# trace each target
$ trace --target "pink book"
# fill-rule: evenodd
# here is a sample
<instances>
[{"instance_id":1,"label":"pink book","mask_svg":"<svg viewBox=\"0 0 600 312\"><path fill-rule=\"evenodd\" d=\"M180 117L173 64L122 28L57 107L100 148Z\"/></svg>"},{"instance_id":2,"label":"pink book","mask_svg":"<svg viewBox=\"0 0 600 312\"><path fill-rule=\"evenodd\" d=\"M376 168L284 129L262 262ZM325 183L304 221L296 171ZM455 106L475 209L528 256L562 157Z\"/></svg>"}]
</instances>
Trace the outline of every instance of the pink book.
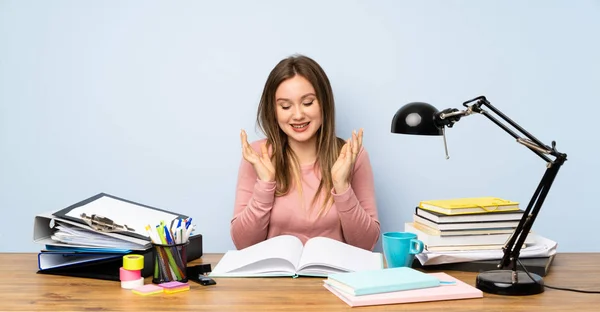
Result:
<instances>
[{"instance_id":1,"label":"pink book","mask_svg":"<svg viewBox=\"0 0 600 312\"><path fill-rule=\"evenodd\" d=\"M461 281L445 273L428 273L436 277L441 281L446 282L455 282L454 284L437 286L438 287L400 291L359 296L355 296L338 290L328 284L324 284L325 289L326 288L342 300L352 307L359 306L384 305L389 304L408 303L432 301L453 300L475 298L482 298L484 294L480 290Z\"/></svg>"}]
</instances>

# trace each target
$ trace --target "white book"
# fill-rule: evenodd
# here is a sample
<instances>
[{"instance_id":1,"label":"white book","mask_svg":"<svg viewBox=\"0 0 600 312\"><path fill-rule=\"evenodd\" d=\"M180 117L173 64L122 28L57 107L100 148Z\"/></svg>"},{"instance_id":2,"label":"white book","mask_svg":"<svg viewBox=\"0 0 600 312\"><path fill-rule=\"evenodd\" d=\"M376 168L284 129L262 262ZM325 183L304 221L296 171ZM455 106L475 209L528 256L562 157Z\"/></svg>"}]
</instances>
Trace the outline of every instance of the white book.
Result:
<instances>
[{"instance_id":1,"label":"white book","mask_svg":"<svg viewBox=\"0 0 600 312\"><path fill-rule=\"evenodd\" d=\"M329 274L334 273L350 272L379 269L383 268L383 259L381 253L374 252L356 247L333 239L322 237L317 237L310 239L303 245L299 238L289 235L281 235L240 250L228 250L223 257L213 269L209 276L218 277L256 277L279 276L314 276L325 277Z\"/></svg>"},{"instance_id":2,"label":"white book","mask_svg":"<svg viewBox=\"0 0 600 312\"><path fill-rule=\"evenodd\" d=\"M484 229L515 228L518 226L519 220L499 221L470 222L444 223L437 223L416 214L413 214L413 221L423 224L427 226L441 231L450 230Z\"/></svg>"},{"instance_id":3,"label":"white book","mask_svg":"<svg viewBox=\"0 0 600 312\"><path fill-rule=\"evenodd\" d=\"M471 214L451 215L447 215L437 212L427 210L417 207L415 213L417 215L421 216L438 224L447 223L481 222L496 221L519 221L525 212L523 210L513 211L503 211L491 213L477 213Z\"/></svg>"},{"instance_id":4,"label":"white book","mask_svg":"<svg viewBox=\"0 0 600 312\"><path fill-rule=\"evenodd\" d=\"M450 246L487 245L496 245L505 244L511 236L513 234L487 234L471 235L449 236L430 235L414 227L412 222L410 223L405 223L405 231L413 233L417 235L419 240L420 240L429 248L433 247ZM525 241L525 244L529 244L533 243L533 240L529 234Z\"/></svg>"}]
</instances>

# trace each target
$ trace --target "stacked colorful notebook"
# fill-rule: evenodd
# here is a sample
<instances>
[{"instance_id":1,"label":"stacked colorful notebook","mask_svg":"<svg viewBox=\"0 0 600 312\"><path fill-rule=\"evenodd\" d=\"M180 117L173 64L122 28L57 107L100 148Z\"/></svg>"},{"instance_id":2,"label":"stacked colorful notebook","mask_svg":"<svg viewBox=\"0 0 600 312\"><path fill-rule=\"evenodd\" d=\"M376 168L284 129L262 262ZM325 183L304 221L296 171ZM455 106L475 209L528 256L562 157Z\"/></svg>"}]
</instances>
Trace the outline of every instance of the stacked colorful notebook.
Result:
<instances>
[{"instance_id":1,"label":"stacked colorful notebook","mask_svg":"<svg viewBox=\"0 0 600 312\"><path fill-rule=\"evenodd\" d=\"M365 271L331 274L324 282L324 287L350 306L366 306L431 301L450 300L474 298L484 297L481 291L445 273L437 273L427 274L411 268L402 267Z\"/></svg>"},{"instance_id":2,"label":"stacked colorful notebook","mask_svg":"<svg viewBox=\"0 0 600 312\"><path fill-rule=\"evenodd\" d=\"M520 203L495 197L478 197L476 198L460 198L444 200L430 200L420 202L413 217L413 222L405 224L405 231L415 233L424 244L427 251L435 251L478 250L501 249L516 228L523 214L523 210L518 207ZM532 243L531 239L525 243Z\"/></svg>"}]
</instances>

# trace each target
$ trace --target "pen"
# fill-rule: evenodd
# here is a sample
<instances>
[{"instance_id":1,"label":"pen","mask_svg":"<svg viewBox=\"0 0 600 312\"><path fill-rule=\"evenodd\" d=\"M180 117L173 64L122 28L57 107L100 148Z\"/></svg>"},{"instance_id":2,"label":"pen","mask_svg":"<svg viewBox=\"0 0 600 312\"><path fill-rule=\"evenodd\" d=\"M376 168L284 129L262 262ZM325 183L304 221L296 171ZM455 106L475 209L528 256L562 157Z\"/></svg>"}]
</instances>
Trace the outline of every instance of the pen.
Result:
<instances>
[{"instance_id":1,"label":"pen","mask_svg":"<svg viewBox=\"0 0 600 312\"><path fill-rule=\"evenodd\" d=\"M176 264L175 258L172 254L171 250L167 249L169 248L163 248L164 252L166 253L167 259L166 259L172 268L178 280L179 279L180 279L183 274L181 270ZM161 237L161 241L163 245L167 245L167 236L170 241L170 236L168 233L168 229L165 224L164 226L164 221L160 221L162 226L157 226L157 230L162 233Z\"/></svg>"},{"instance_id":2,"label":"pen","mask_svg":"<svg viewBox=\"0 0 600 312\"><path fill-rule=\"evenodd\" d=\"M170 233L173 234L174 234L176 230L176 225L175 227L176 221L175 223L176 219L173 219L171 222Z\"/></svg>"},{"instance_id":3,"label":"pen","mask_svg":"<svg viewBox=\"0 0 600 312\"><path fill-rule=\"evenodd\" d=\"M151 242L154 243L154 238L153 240L152 234L150 230L150 226L148 225L146 225L145 229L147 233L149 238L150 238Z\"/></svg>"},{"instance_id":4,"label":"pen","mask_svg":"<svg viewBox=\"0 0 600 312\"><path fill-rule=\"evenodd\" d=\"M173 243L173 241L168 229L166 225L164 226L165 232L165 238L167 242L167 244L172 245Z\"/></svg>"},{"instance_id":5,"label":"pen","mask_svg":"<svg viewBox=\"0 0 600 312\"><path fill-rule=\"evenodd\" d=\"M145 228L152 243L159 243L156 236L152 230L153 229L149 226L151 225L146 225L146 227Z\"/></svg>"},{"instance_id":6,"label":"pen","mask_svg":"<svg viewBox=\"0 0 600 312\"><path fill-rule=\"evenodd\" d=\"M195 226L196 225L187 227L186 232L184 238L185 239L184 242L188 240L190 235L193 230Z\"/></svg>"},{"instance_id":7,"label":"pen","mask_svg":"<svg viewBox=\"0 0 600 312\"><path fill-rule=\"evenodd\" d=\"M164 220L162 220L159 225L159 227L161 231L161 232L165 239L166 239L166 233L168 230L168 228L165 223Z\"/></svg>"}]
</instances>

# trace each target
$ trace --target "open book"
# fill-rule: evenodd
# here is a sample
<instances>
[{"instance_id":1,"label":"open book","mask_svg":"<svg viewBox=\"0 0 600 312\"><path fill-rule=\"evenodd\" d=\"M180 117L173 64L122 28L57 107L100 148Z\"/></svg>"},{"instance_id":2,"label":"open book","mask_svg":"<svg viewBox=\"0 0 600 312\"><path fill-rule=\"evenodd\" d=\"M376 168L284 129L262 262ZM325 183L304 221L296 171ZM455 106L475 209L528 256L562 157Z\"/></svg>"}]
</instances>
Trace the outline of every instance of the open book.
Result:
<instances>
[{"instance_id":1,"label":"open book","mask_svg":"<svg viewBox=\"0 0 600 312\"><path fill-rule=\"evenodd\" d=\"M280 235L241 250L231 250L227 252L211 272L209 276L218 277L254 277L277 276L314 276L325 277L331 273L351 272L358 271L379 269L383 268L382 255L328 238L322 237L316 237L308 240L304 246L298 237L287 235Z\"/></svg>"}]
</instances>

